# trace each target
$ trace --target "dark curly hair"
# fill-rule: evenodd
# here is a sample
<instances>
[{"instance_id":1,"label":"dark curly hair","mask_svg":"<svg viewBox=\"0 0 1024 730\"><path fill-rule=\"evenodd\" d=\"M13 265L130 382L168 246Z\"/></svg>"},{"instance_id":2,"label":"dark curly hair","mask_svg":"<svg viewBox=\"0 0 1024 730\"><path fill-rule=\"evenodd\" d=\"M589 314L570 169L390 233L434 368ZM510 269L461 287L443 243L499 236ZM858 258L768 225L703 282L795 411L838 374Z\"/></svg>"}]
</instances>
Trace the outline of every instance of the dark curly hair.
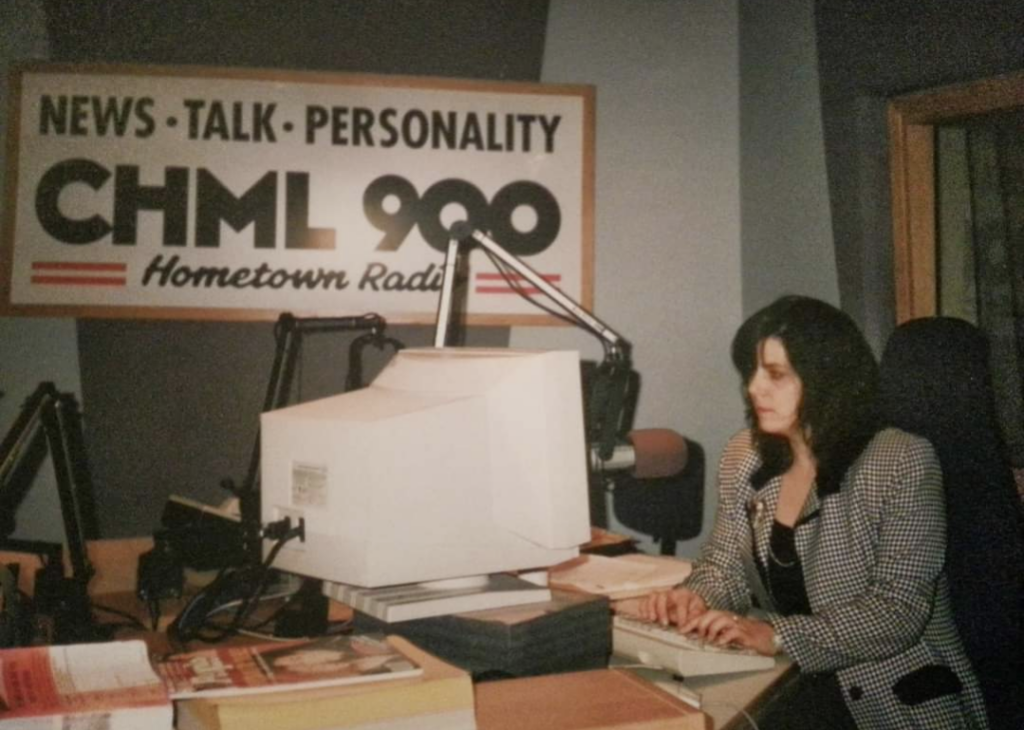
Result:
<instances>
[{"instance_id":1,"label":"dark curly hair","mask_svg":"<svg viewBox=\"0 0 1024 730\"><path fill-rule=\"evenodd\" d=\"M859 328L847 314L829 304L809 297L791 295L782 297L754 314L738 330L732 342L732 359L743 380L748 422L754 434L754 443L762 459L762 465L752 477L753 486L758 489L772 478L786 471L792 463L793 456L787 439L761 432L746 387L755 373L763 342L772 336L782 342L792 367L802 382L803 391L798 410L799 424L817 461L818 495L823 497L838 491L844 474L859 456L880 427L878 411L878 364Z\"/></svg>"}]
</instances>

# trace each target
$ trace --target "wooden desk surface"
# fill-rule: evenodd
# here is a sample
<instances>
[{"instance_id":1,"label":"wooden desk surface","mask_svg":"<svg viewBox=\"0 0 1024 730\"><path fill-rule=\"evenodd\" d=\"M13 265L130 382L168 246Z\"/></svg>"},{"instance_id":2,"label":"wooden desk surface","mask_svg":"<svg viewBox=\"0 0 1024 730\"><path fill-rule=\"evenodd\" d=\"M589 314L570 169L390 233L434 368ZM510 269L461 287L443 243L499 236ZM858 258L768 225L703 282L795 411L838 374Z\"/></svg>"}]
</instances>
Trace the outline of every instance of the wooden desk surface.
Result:
<instances>
[{"instance_id":1,"label":"wooden desk surface","mask_svg":"<svg viewBox=\"0 0 1024 730\"><path fill-rule=\"evenodd\" d=\"M701 709L713 718L715 730L754 730L744 712L756 717L758 710L768 702L771 696L795 676L796 667L788 657L781 657L774 668L766 671L696 677L686 680L686 686L701 695L702 701Z\"/></svg>"},{"instance_id":2,"label":"wooden desk surface","mask_svg":"<svg viewBox=\"0 0 1024 730\"><path fill-rule=\"evenodd\" d=\"M692 678L686 681L686 686L702 695L702 711L712 718L715 730L742 730L751 727L743 712L754 713L795 674L795 666L783 656L773 670ZM153 547L150 537L124 540L105 540L91 541L88 546L89 556L97 572L90 584L91 592L106 603L116 595L116 606L128 610L141 609L144 616L145 608L134 595L137 557ZM23 581L35 571L34 558L10 554L0 554L0 560L28 562L22 576ZM665 674L646 670L635 670L639 675L656 683L668 681L663 687L670 688L671 682ZM162 646L158 631L152 648L167 650L166 637ZM27 589L31 586L27 584L22 588Z\"/></svg>"},{"instance_id":3,"label":"wooden desk surface","mask_svg":"<svg viewBox=\"0 0 1024 730\"><path fill-rule=\"evenodd\" d=\"M137 538L93 540L87 542L87 554L96 572L90 581L88 588L90 592L95 595L123 592L134 592L136 584L136 572L139 556L153 548L153 540L150 536ZM43 566L39 556L22 553L0 551L0 563L8 564L17 563L22 567L19 576L19 589L31 595L35 571Z\"/></svg>"},{"instance_id":4,"label":"wooden desk surface","mask_svg":"<svg viewBox=\"0 0 1024 730\"><path fill-rule=\"evenodd\" d=\"M712 719L714 730L751 730L755 727L749 722L744 712L756 717L758 710L795 675L796 667L788 657L780 657L773 669L761 671L693 677L686 680L680 690L678 679L673 678L670 673L652 668L639 668L631 664L631 671L663 689L670 694L678 694L684 697L687 691L694 692L700 695L701 703L700 709Z\"/></svg>"}]
</instances>

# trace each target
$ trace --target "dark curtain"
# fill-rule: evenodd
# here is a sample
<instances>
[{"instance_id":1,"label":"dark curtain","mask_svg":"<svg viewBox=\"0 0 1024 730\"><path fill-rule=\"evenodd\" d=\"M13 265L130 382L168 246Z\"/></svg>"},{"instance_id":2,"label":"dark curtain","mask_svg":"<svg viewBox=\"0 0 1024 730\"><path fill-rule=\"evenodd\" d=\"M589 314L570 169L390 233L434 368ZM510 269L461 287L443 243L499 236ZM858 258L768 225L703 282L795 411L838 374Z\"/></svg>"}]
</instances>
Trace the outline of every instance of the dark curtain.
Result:
<instances>
[{"instance_id":1,"label":"dark curtain","mask_svg":"<svg viewBox=\"0 0 1024 730\"><path fill-rule=\"evenodd\" d=\"M1012 463L1018 469L1024 467L1024 117L1018 113L992 117L971 126L967 133L967 141L976 297L978 324L988 335L991 353L991 369L999 419Z\"/></svg>"}]
</instances>

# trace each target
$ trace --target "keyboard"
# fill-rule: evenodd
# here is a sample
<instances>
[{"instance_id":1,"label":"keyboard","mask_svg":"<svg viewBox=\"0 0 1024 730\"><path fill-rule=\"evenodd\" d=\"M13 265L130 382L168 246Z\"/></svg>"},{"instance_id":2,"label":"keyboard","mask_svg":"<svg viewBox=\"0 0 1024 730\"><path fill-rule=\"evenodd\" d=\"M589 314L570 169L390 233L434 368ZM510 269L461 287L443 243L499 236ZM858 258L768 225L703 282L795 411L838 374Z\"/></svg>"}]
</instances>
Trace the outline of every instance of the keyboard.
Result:
<instances>
[{"instance_id":1,"label":"keyboard","mask_svg":"<svg viewBox=\"0 0 1024 730\"><path fill-rule=\"evenodd\" d=\"M775 659L747 649L715 645L680 633L674 628L621 615L614 615L612 626L613 653L637 661L645 665L666 670L683 677L765 670L774 667Z\"/></svg>"}]
</instances>

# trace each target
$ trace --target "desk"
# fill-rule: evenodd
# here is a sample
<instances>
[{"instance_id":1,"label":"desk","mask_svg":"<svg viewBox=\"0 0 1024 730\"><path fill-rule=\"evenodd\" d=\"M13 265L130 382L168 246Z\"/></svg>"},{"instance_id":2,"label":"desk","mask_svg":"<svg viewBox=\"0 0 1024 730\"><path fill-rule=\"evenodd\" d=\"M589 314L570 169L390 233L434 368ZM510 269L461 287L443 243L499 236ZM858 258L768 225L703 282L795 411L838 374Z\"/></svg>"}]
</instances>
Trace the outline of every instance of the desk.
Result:
<instances>
[{"instance_id":1,"label":"desk","mask_svg":"<svg viewBox=\"0 0 1024 730\"><path fill-rule=\"evenodd\" d=\"M89 592L95 595L123 592L134 592L136 583L136 569L139 556L154 547L153 539L149 537L136 538L95 540L87 541L87 553L95 572L89 584ZM32 590L35 571L42 567L42 560L36 555L21 553L0 551L0 564L18 564L21 568L19 575L19 589L30 594ZM71 567L65 558L65 567L68 571Z\"/></svg>"},{"instance_id":2,"label":"desk","mask_svg":"<svg viewBox=\"0 0 1024 730\"><path fill-rule=\"evenodd\" d=\"M715 730L752 730L752 726L744 712L756 719L761 708L765 707L778 692L796 677L797 668L788 657L780 656L774 669L764 671L694 677L686 680L685 687L701 696L701 710L712 718ZM631 670L671 693L676 683L666 672L642 668Z\"/></svg>"},{"instance_id":3,"label":"desk","mask_svg":"<svg viewBox=\"0 0 1024 730\"><path fill-rule=\"evenodd\" d=\"M744 730L750 726L742 712L754 715L795 675L795 668L787 658L781 658L774 669L767 671L691 678L685 685L702 695L702 711L712 717L716 730ZM145 607L134 596L135 570L138 556L152 547L152 541L148 539L92 541L89 545L89 556L98 572L89 587L101 603L113 594L121 594L115 604L127 609L133 602L141 618L146 615ZM639 675L656 682L669 679L664 674L647 670L636 670ZM6 561L19 556L0 555ZM32 574L26 570L23 579ZM38 566L31 564L25 566L33 569Z\"/></svg>"}]
</instances>

